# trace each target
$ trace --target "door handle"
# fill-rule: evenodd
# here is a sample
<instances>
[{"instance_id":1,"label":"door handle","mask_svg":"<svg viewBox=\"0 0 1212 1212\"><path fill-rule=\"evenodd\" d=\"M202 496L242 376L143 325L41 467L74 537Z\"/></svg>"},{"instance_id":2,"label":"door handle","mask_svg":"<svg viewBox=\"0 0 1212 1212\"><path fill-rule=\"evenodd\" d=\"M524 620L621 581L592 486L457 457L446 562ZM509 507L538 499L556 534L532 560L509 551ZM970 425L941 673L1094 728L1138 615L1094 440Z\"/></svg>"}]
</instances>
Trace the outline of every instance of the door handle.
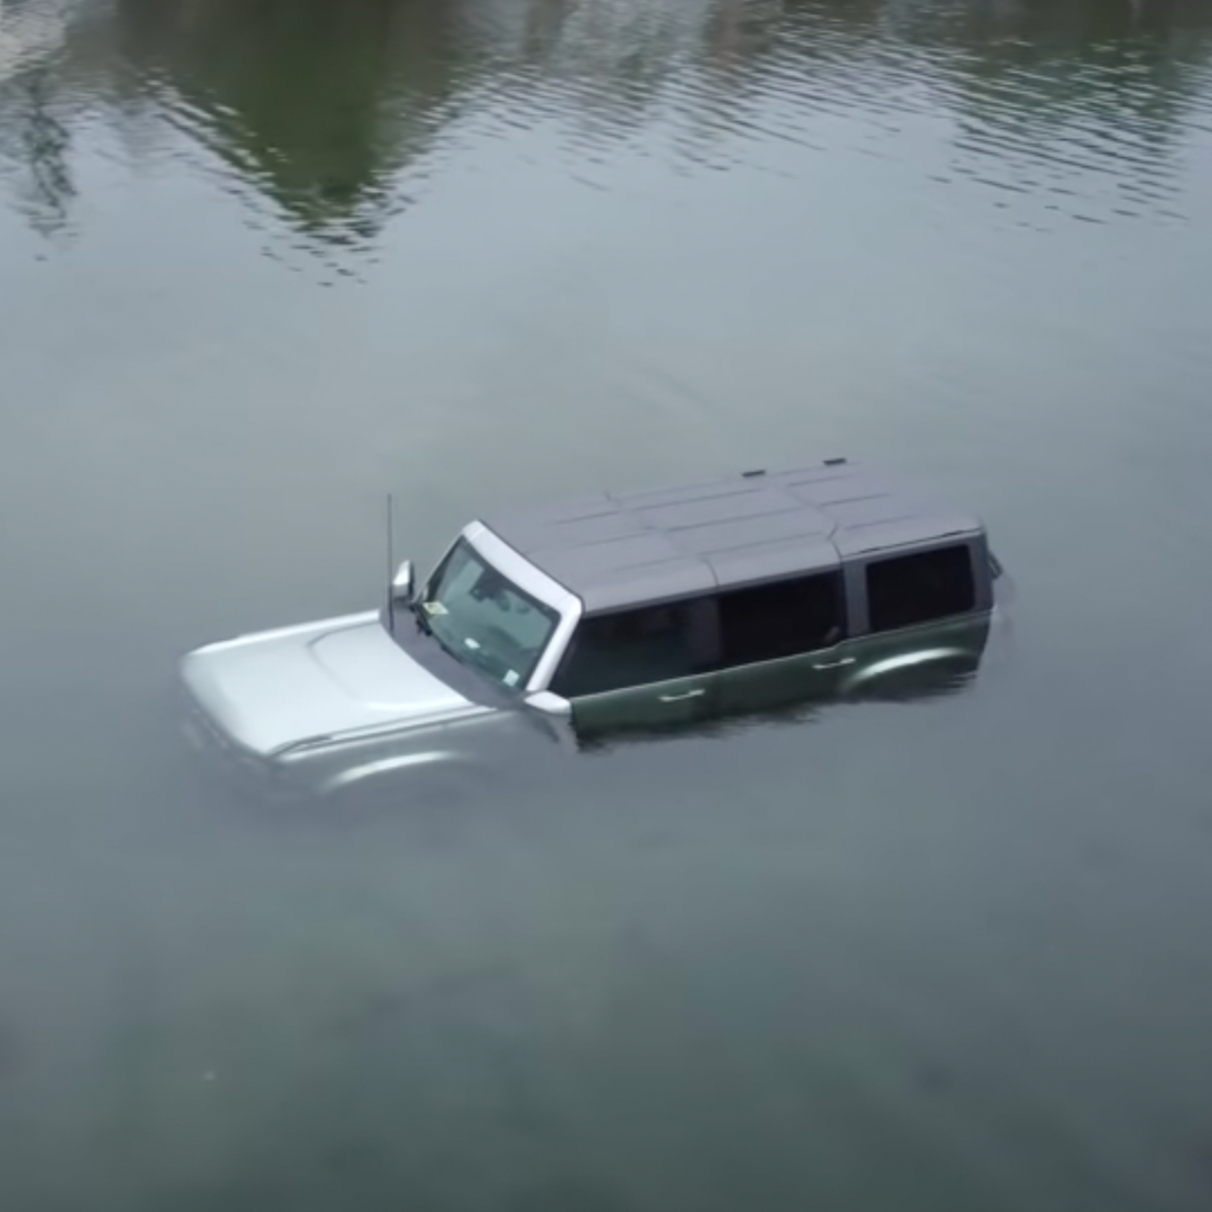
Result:
<instances>
[{"instance_id":1,"label":"door handle","mask_svg":"<svg viewBox=\"0 0 1212 1212\"><path fill-rule=\"evenodd\" d=\"M659 695L659 701L663 703L672 703L689 700L701 697L705 694L704 688L697 688L680 694L664 695Z\"/></svg>"},{"instance_id":2,"label":"door handle","mask_svg":"<svg viewBox=\"0 0 1212 1212\"><path fill-rule=\"evenodd\" d=\"M856 659L852 657L848 657L833 662L819 663L813 665L814 670L826 670L849 666L855 663Z\"/></svg>"}]
</instances>

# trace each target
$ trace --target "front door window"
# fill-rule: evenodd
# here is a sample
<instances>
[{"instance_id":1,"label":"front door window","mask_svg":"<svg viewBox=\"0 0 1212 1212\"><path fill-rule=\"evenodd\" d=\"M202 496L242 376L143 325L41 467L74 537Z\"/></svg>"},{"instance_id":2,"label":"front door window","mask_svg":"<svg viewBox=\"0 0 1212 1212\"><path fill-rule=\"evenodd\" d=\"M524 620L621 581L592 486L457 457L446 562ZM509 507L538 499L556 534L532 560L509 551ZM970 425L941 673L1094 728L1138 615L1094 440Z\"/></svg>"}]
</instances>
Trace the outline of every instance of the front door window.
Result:
<instances>
[{"instance_id":1,"label":"front door window","mask_svg":"<svg viewBox=\"0 0 1212 1212\"><path fill-rule=\"evenodd\" d=\"M702 601L681 601L583 618L552 684L553 691L567 698L578 698L691 677L708 669L711 656L709 607Z\"/></svg>"}]
</instances>

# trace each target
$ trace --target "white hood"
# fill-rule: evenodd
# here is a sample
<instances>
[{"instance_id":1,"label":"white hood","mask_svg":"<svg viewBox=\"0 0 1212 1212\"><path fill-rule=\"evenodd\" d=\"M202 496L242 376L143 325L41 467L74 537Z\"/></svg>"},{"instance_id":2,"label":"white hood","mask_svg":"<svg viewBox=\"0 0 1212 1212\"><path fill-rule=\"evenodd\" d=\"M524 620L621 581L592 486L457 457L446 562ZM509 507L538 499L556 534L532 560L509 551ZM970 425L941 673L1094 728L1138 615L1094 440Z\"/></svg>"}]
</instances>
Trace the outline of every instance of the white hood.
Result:
<instances>
[{"instance_id":1,"label":"white hood","mask_svg":"<svg viewBox=\"0 0 1212 1212\"><path fill-rule=\"evenodd\" d=\"M398 724L438 722L482 710L409 657L386 632L377 613L372 612L251 635L198 649L184 658L181 673L195 697L223 732L245 748L265 756L308 740Z\"/></svg>"}]
</instances>

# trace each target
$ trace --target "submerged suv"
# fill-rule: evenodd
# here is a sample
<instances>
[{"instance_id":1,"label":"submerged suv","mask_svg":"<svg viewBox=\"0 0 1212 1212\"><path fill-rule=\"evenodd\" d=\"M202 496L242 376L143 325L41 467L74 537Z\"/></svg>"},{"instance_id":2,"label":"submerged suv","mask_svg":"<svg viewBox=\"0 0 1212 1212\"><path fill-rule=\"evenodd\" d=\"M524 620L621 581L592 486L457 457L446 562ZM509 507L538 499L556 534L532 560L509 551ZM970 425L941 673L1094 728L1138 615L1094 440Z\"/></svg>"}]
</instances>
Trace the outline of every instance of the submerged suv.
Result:
<instances>
[{"instance_id":1,"label":"submerged suv","mask_svg":"<svg viewBox=\"0 0 1212 1212\"><path fill-rule=\"evenodd\" d=\"M584 739L632 728L658 728L825 697L894 688L908 670L931 670L945 677L975 670L986 644L998 572L978 518L898 486L843 459L800 470L745 475L673 490L607 494L493 514L465 528L418 591L407 560L396 575L387 609L253 634L200 648L184 657L182 671L198 726L245 762L272 769L279 781L325 793L392 771L453 761L477 763L514 749L521 735L537 730Z\"/></svg>"}]
</instances>

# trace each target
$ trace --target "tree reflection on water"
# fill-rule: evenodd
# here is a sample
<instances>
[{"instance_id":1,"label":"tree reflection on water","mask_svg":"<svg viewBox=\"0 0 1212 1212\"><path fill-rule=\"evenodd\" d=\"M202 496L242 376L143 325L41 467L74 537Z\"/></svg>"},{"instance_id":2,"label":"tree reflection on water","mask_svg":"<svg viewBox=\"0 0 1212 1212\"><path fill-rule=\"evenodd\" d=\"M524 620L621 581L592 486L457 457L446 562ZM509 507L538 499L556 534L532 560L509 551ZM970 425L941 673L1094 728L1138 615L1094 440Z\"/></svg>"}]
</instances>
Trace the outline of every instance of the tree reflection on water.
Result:
<instances>
[{"instance_id":1,"label":"tree reflection on water","mask_svg":"<svg viewBox=\"0 0 1212 1212\"><path fill-rule=\"evenodd\" d=\"M16 174L15 191L19 206L35 229L45 235L52 235L66 228L70 206L77 193L70 164L71 134L68 126L55 112L55 85L47 68L40 66L22 74L5 89L7 96L0 103L0 113L4 118L0 131L0 157L20 166L24 171Z\"/></svg>"}]
</instances>

